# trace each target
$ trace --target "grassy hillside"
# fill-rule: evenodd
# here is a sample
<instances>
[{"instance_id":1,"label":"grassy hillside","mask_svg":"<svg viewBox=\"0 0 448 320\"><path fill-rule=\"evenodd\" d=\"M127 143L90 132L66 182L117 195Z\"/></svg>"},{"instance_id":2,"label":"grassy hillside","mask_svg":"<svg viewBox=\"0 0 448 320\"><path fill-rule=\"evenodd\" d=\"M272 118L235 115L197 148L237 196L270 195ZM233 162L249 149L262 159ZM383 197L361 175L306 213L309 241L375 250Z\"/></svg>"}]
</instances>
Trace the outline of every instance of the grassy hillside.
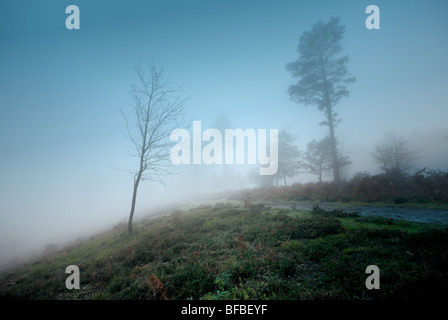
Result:
<instances>
[{"instance_id":1,"label":"grassy hillside","mask_svg":"<svg viewBox=\"0 0 448 320\"><path fill-rule=\"evenodd\" d=\"M375 217L364 217L336 210L330 212L317 208L311 211L276 209L255 205L244 207L227 204L219 204L182 211L176 211L167 216L150 219L136 224L134 234L128 235L122 226L22 268L0 279L0 297L18 299L348 299L386 299L439 298L446 294L448 287L448 232L445 226L434 226ZM66 275L65 268L69 265L77 265L80 270L81 290L68 290L65 286ZM366 276L365 270L368 265L377 265L380 269L380 290L367 290L365 284Z\"/></svg>"}]
</instances>

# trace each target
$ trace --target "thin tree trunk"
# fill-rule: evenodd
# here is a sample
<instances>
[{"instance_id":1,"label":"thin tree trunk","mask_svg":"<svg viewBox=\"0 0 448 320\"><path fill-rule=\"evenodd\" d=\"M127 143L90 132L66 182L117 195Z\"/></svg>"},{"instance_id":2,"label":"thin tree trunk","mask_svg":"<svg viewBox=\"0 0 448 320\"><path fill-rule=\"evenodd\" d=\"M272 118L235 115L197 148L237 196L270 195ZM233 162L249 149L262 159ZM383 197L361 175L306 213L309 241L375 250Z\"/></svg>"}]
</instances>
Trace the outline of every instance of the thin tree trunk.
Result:
<instances>
[{"instance_id":1,"label":"thin tree trunk","mask_svg":"<svg viewBox=\"0 0 448 320\"><path fill-rule=\"evenodd\" d=\"M330 135L331 143L331 149L333 166L334 180L334 181L337 185L340 181L339 171L339 167L337 155L336 142L333 125L333 121L332 116L329 120Z\"/></svg>"},{"instance_id":2,"label":"thin tree trunk","mask_svg":"<svg viewBox=\"0 0 448 320\"><path fill-rule=\"evenodd\" d=\"M128 222L128 227L127 229L128 233L132 233L132 222L134 214L136 203L137 191L141 176L141 173L139 173L136 178L135 182L134 183L133 194L132 198L131 209Z\"/></svg>"},{"instance_id":3,"label":"thin tree trunk","mask_svg":"<svg viewBox=\"0 0 448 320\"><path fill-rule=\"evenodd\" d=\"M134 214L136 201L137 191L142 175L145 169L144 158L147 151L146 148L146 142L147 138L148 126L149 118L148 120L149 113L148 111L147 116L147 118L145 122L145 126L143 136L143 140L141 148L140 157L140 163L139 170L135 178L134 179L134 185L132 201L130 214L128 224L128 233L132 233L132 222Z\"/></svg>"}]
</instances>

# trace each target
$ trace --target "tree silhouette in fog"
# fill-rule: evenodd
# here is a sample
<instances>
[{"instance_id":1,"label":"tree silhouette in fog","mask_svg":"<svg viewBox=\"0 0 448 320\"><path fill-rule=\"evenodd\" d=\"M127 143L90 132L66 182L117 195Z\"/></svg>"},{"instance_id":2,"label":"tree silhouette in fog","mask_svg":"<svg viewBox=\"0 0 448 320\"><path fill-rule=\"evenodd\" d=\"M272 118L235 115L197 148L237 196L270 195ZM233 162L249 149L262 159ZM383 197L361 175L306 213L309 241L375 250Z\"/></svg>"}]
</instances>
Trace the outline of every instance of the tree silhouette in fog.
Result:
<instances>
[{"instance_id":1,"label":"tree silhouette in fog","mask_svg":"<svg viewBox=\"0 0 448 320\"><path fill-rule=\"evenodd\" d=\"M303 157L302 163L302 167L309 173L318 176L318 182L322 182L323 173L332 169L331 151L330 153L331 145L330 140L328 136L318 141L313 140L307 144L307 149Z\"/></svg>"},{"instance_id":2,"label":"tree silhouette in fog","mask_svg":"<svg viewBox=\"0 0 448 320\"><path fill-rule=\"evenodd\" d=\"M172 131L182 126L184 111L184 100L179 96L177 88L172 88L165 78L162 69L150 64L147 70L140 64L135 67L138 83L131 86L130 94L133 100L129 114L134 122L131 123L128 115L123 111L129 139L135 152L133 155L138 158L138 165L136 170L132 171L133 177L133 190L130 214L128 224L128 232L132 234L132 222L136 205L137 191L141 181L149 180L164 183L163 178L167 175L174 173L174 168L170 161L170 150L174 143L169 139Z\"/></svg>"},{"instance_id":3,"label":"tree silhouette in fog","mask_svg":"<svg viewBox=\"0 0 448 320\"><path fill-rule=\"evenodd\" d=\"M383 173L388 174L404 175L410 172L414 165L417 155L415 151L410 149L406 141L397 135L393 134L387 134L385 140L379 145L377 145L373 156L375 160L380 166Z\"/></svg>"},{"instance_id":4,"label":"tree silhouette in fog","mask_svg":"<svg viewBox=\"0 0 448 320\"><path fill-rule=\"evenodd\" d=\"M333 17L326 23L320 21L312 26L311 31L304 31L300 36L297 51L300 57L295 61L287 64L286 69L291 72L292 76L300 79L295 84L290 86L288 90L291 99L300 104L317 106L319 110L324 113L326 120L319 124L329 126L329 134L331 146L332 167L335 182L339 184L340 178L337 148L335 134L335 129L339 122L338 115L335 111L336 106L342 98L349 95L346 84L354 82L355 78L350 76L346 66L348 59L348 55L341 55L342 51L341 41L346 28L339 24L339 17Z\"/></svg>"},{"instance_id":5,"label":"tree silhouette in fog","mask_svg":"<svg viewBox=\"0 0 448 320\"><path fill-rule=\"evenodd\" d=\"M278 137L278 169L276 175L277 185L280 180L283 180L284 185L287 185L286 177L292 177L296 176L299 172L300 166L300 162L299 158L301 154L298 148L295 144L296 136L286 130L280 130Z\"/></svg>"}]
</instances>

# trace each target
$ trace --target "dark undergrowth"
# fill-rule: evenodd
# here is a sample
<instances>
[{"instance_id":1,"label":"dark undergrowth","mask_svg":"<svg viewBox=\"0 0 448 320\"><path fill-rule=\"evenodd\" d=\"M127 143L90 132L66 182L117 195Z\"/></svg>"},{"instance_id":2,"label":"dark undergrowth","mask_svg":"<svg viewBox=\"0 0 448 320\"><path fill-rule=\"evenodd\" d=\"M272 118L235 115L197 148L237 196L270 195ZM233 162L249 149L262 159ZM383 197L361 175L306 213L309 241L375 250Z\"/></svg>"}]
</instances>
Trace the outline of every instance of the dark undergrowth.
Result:
<instances>
[{"instance_id":1,"label":"dark undergrowth","mask_svg":"<svg viewBox=\"0 0 448 320\"><path fill-rule=\"evenodd\" d=\"M448 209L448 172L430 170L425 168L417 171L411 175L391 172L387 174L371 175L365 172L358 172L349 181L342 181L338 184L332 182L308 183L296 183L290 186L268 187L263 187L246 190L244 194L253 200L268 201L324 202L361 203L379 205L418 207L422 208L427 207ZM231 197L241 200L241 190Z\"/></svg>"}]
</instances>

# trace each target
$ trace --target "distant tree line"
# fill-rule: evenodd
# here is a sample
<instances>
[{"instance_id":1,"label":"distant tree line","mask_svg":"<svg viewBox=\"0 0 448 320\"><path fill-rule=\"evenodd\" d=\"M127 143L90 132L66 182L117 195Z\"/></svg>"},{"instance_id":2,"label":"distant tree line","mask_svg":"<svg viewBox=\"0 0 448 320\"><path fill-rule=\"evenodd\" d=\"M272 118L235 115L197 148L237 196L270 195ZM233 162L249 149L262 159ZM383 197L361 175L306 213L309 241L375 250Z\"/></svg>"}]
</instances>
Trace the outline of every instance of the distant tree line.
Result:
<instances>
[{"instance_id":1,"label":"distant tree line","mask_svg":"<svg viewBox=\"0 0 448 320\"><path fill-rule=\"evenodd\" d=\"M356 172L348 181L341 180L337 183L323 180L323 174L332 171L331 143L329 137L318 140L314 140L308 143L306 152L300 152L294 143L295 136L282 129L279 133L279 159L283 159L275 176L266 176L252 175L253 180L261 189L254 190L265 199L282 199L290 201L340 201L344 202L353 201L370 202L403 203L407 202L416 203L448 203L448 172L426 168L414 170L417 156L417 151L411 149L402 137L392 134L387 134L381 143L375 146L372 155L380 170L380 174L371 174L367 172ZM305 172L316 175L317 181L308 183L297 183L287 186L286 177L293 177ZM351 164L350 158L338 152L339 171ZM269 188L275 185L278 188Z\"/></svg>"}]
</instances>

